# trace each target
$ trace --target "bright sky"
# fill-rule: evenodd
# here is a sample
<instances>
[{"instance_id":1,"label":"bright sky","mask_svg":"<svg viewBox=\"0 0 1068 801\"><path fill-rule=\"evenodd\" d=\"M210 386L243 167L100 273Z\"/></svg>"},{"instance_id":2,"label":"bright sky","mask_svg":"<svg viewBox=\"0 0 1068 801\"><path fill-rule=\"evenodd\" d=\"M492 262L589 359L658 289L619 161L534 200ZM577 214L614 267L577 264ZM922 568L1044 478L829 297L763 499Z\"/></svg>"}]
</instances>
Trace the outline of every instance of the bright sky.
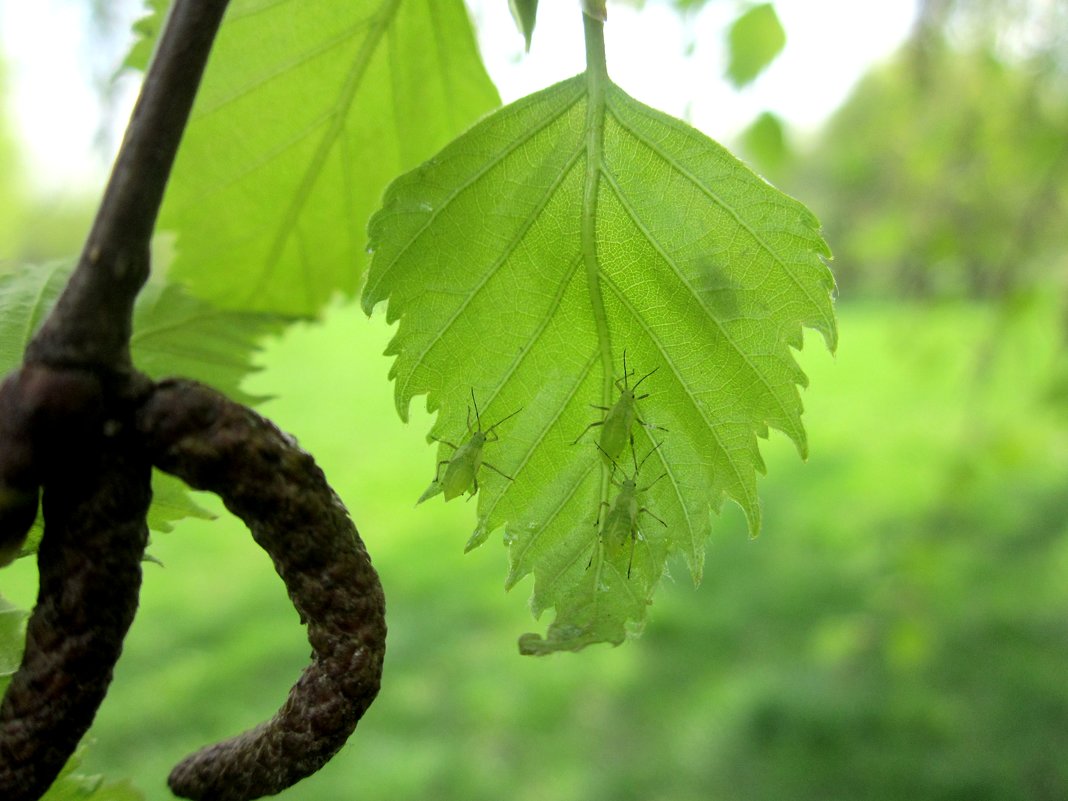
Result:
<instances>
[{"instance_id":1,"label":"bright sky","mask_svg":"<svg viewBox=\"0 0 1068 801\"><path fill-rule=\"evenodd\" d=\"M686 119L717 140L728 140L764 110L774 111L800 130L812 130L838 106L867 67L893 52L910 30L916 11L916 0L884 0L878 3L853 0L776 0L775 5L788 35L787 47L764 75L744 91L735 91L722 79L724 63L723 35L727 25L746 4L740 0L710 2L701 13L685 20L659 0L647 0L640 11L631 3L610 1L606 37L609 73L618 84L641 101ZM74 185L99 184L105 176L137 89L130 83L119 94L111 119L103 118L98 95L86 68L88 59L118 64L124 48L117 42L114 53L89 53L85 4L68 0L0 0L0 43L8 63L8 107L29 150L27 170L41 187L53 192ZM542 0L531 51L526 55L504 0L468 0L488 68L506 102L583 70L584 56L578 0ZM131 21L140 15L138 0L112 0L112 10ZM113 131L108 147L98 144L102 127Z\"/></svg>"}]
</instances>

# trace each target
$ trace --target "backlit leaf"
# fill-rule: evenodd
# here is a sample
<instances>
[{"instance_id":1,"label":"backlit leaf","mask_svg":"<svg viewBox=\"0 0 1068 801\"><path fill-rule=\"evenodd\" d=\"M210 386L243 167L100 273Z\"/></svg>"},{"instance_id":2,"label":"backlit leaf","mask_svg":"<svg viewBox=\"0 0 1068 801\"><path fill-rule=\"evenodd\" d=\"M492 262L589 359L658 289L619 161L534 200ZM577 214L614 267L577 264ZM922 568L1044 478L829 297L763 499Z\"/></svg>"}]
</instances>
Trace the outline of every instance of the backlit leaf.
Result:
<instances>
[{"instance_id":1,"label":"backlit leaf","mask_svg":"<svg viewBox=\"0 0 1068 801\"><path fill-rule=\"evenodd\" d=\"M520 645L527 654L578 648L601 640L616 643L640 629L669 555L681 550L698 580L713 513L727 496L742 507L755 535L761 526L755 476L764 469L756 442L773 426L807 451L798 386L807 383L791 352L802 346L802 326L815 327L833 350L837 338L827 249L814 216L799 203L777 191L717 144L693 129L630 98L597 69L504 107L391 187L369 228L374 255L363 300L365 312L388 298L387 320L401 322L389 347L398 411L406 419L412 397L426 393L428 409L439 412L433 435L457 444L466 438L473 390L485 425L523 408L485 447L485 459L515 481L481 470L477 526L469 548L503 525L511 563L507 587L532 573L534 615L554 606L557 615L546 636L526 635ZM603 542L594 523L619 490L595 446L597 429L572 446L577 435L617 400L624 349L631 382L656 369L641 387L638 415L665 431L634 425L634 456L629 445L617 460L626 475L659 444L638 475L639 489L665 475L637 500L668 525L639 512L635 544ZM451 448L441 444L437 460L450 458Z\"/></svg>"},{"instance_id":2,"label":"backlit leaf","mask_svg":"<svg viewBox=\"0 0 1068 801\"><path fill-rule=\"evenodd\" d=\"M134 40L127 55L122 64L122 68L132 69L142 71L146 70L153 53L156 43L164 25L170 5L170 0L147 0L148 13L134 23L132 29Z\"/></svg>"},{"instance_id":3,"label":"backlit leaf","mask_svg":"<svg viewBox=\"0 0 1068 801\"><path fill-rule=\"evenodd\" d=\"M753 7L740 16L733 24L728 33L729 62L726 75L732 83L739 88L752 82L775 58L785 48L786 34L771 3L764 3Z\"/></svg>"},{"instance_id":4,"label":"backlit leaf","mask_svg":"<svg viewBox=\"0 0 1068 801\"><path fill-rule=\"evenodd\" d=\"M198 295L225 307L274 311L294 315L312 315L337 292L352 293L361 282L366 262L366 222L390 179L421 161L499 102L479 57L467 13L461 0L233 0L221 27L178 157L161 214L161 227L177 233L177 256L171 274Z\"/></svg>"},{"instance_id":5,"label":"backlit leaf","mask_svg":"<svg viewBox=\"0 0 1068 801\"><path fill-rule=\"evenodd\" d=\"M513 17L525 38L526 50L530 50L532 36L536 21L538 0L508 0Z\"/></svg>"},{"instance_id":6,"label":"backlit leaf","mask_svg":"<svg viewBox=\"0 0 1068 801\"><path fill-rule=\"evenodd\" d=\"M19 667L21 661L25 636L25 623L27 616L26 612L13 606L0 595L0 697L5 692L11 677Z\"/></svg>"}]
</instances>

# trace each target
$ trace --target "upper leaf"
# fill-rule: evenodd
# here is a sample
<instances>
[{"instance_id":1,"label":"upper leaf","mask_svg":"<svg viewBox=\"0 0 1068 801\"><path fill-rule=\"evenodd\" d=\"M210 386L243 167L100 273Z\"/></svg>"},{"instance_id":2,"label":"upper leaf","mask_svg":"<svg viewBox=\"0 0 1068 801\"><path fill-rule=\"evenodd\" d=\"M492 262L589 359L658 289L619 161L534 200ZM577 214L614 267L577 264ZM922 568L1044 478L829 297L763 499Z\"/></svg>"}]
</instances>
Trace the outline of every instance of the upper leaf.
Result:
<instances>
[{"instance_id":1,"label":"upper leaf","mask_svg":"<svg viewBox=\"0 0 1068 801\"><path fill-rule=\"evenodd\" d=\"M739 88L750 83L775 59L785 46L786 35L772 3L764 3L751 8L735 20L728 33L729 62L726 75L734 85Z\"/></svg>"},{"instance_id":2,"label":"upper leaf","mask_svg":"<svg viewBox=\"0 0 1068 801\"><path fill-rule=\"evenodd\" d=\"M150 61L167 16L172 0L147 0L148 13L133 24L132 31L134 39L126 57L121 65L121 69L132 69L142 71L146 70Z\"/></svg>"},{"instance_id":3,"label":"upper leaf","mask_svg":"<svg viewBox=\"0 0 1068 801\"><path fill-rule=\"evenodd\" d=\"M177 255L172 274L199 295L223 306L305 315L314 313L336 292L352 293L360 282L366 262L364 227L390 178L419 162L499 101L478 54L462 0L234 0L221 28L179 152L161 213L161 227L177 232Z\"/></svg>"},{"instance_id":4,"label":"upper leaf","mask_svg":"<svg viewBox=\"0 0 1068 801\"><path fill-rule=\"evenodd\" d=\"M397 356L391 370L402 419L415 395L426 392L430 411L441 409L432 435L456 444L465 438L472 390L486 423L523 409L485 449L485 458L515 481L482 470L474 546L503 524L511 562L508 587L534 573L533 612L557 609L546 639L528 634L520 643L526 653L578 648L595 641L617 642L640 627L669 555L681 550L699 579L711 515L727 496L741 505L755 534L760 520L755 474L764 470L756 440L774 426L792 438L803 456L807 452L798 387L806 381L791 352L802 345L802 326L816 327L833 350L836 335L827 247L811 212L776 190L703 134L632 99L595 69L503 108L392 186L369 228L374 255L363 300L365 312L388 298L387 320L401 322L387 353ZM657 368L640 388L637 417L664 430L634 424L633 438L611 469L595 448L596 432L571 444L588 425L619 399L625 351L632 382ZM637 514L631 543L607 541L594 522L604 525L623 479L651 451L637 479ZM442 444L438 460L450 458L451 448Z\"/></svg>"},{"instance_id":5,"label":"upper leaf","mask_svg":"<svg viewBox=\"0 0 1068 801\"><path fill-rule=\"evenodd\" d=\"M527 51L529 52L536 19L538 0L508 0L512 14L524 37Z\"/></svg>"}]
</instances>

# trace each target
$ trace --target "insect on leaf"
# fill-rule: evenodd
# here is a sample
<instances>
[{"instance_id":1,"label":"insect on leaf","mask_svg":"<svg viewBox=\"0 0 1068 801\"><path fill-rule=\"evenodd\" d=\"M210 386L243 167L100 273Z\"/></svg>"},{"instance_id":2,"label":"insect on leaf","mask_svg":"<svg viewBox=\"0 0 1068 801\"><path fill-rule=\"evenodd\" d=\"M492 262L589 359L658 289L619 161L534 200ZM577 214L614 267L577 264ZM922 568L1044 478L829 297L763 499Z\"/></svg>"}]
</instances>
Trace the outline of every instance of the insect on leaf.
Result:
<instances>
[{"instance_id":1,"label":"insect on leaf","mask_svg":"<svg viewBox=\"0 0 1068 801\"><path fill-rule=\"evenodd\" d=\"M802 345L802 327L815 327L833 350L836 338L829 256L816 219L804 206L773 188L706 135L629 97L606 76L599 22L587 17L588 72L529 96L491 115L420 167L393 182L369 228L374 255L363 299L365 312L388 298L387 321L401 320L389 348L397 407L403 419L414 396L426 393L428 409L439 412L434 433L462 430L469 386L491 407L487 420L522 406L525 412L495 448L494 460L514 481L490 482L478 497L478 523L469 548L503 525L510 558L509 588L533 573L533 612L556 608L546 636L527 635L520 646L527 654L579 648L593 642L617 642L640 630L669 555L680 551L699 580L712 515L727 497L742 506L754 534L761 528L755 476L764 469L757 443L772 427L788 434L804 457L807 450L798 386L807 382L792 353ZM596 549L598 511L617 491L592 437L571 445L591 420L591 405L613 406L623 349L642 374L657 370L642 386L641 416L663 428L654 442L647 427L633 425L634 448L644 454L661 441L642 473L664 475L641 498L666 525L646 525L632 555Z\"/></svg>"},{"instance_id":2,"label":"insect on leaf","mask_svg":"<svg viewBox=\"0 0 1068 801\"><path fill-rule=\"evenodd\" d=\"M434 438L453 451L450 458L439 460L434 480L416 503L420 503L442 492L446 501L468 492L472 498L479 490L478 478L481 467L485 466L508 480L514 479L483 459L483 450L486 443L499 441L496 429L521 411L517 410L484 429L473 389L471 399L475 414L475 428L471 427L470 410L467 425L467 437L460 446L440 438Z\"/></svg>"}]
</instances>

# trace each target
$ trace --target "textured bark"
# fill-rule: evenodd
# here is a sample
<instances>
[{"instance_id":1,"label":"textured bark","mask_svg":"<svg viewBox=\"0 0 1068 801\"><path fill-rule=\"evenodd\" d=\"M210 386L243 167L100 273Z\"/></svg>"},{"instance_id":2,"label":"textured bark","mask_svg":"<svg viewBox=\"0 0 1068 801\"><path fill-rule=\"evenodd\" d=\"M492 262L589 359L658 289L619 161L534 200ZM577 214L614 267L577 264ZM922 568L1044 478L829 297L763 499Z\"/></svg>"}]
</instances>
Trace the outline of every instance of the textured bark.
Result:
<instances>
[{"instance_id":1,"label":"textured bark","mask_svg":"<svg viewBox=\"0 0 1068 801\"><path fill-rule=\"evenodd\" d=\"M6 381L0 393L5 420L21 422L20 435L0 458L0 472L18 482L40 480L44 485L45 534L38 551L40 581L38 600L29 622L23 661L0 705L0 797L8 801L34 801L48 789L90 725L105 694L136 608L141 577L140 564L147 538L145 518L150 498L148 461L136 441L132 423L135 381L102 382L90 372L27 366Z\"/></svg>"},{"instance_id":2,"label":"textured bark","mask_svg":"<svg viewBox=\"0 0 1068 801\"><path fill-rule=\"evenodd\" d=\"M319 769L342 746L378 692L385 646L384 596L379 581L353 523L312 458L264 418L208 388L191 381L173 380L159 384L139 415L138 424L154 464L196 487L217 493L230 511L247 523L256 541L268 552L308 630L313 658L273 720L233 738L199 751L177 766L168 780L173 792L184 797L217 801L239 801L277 793Z\"/></svg>"}]
</instances>

